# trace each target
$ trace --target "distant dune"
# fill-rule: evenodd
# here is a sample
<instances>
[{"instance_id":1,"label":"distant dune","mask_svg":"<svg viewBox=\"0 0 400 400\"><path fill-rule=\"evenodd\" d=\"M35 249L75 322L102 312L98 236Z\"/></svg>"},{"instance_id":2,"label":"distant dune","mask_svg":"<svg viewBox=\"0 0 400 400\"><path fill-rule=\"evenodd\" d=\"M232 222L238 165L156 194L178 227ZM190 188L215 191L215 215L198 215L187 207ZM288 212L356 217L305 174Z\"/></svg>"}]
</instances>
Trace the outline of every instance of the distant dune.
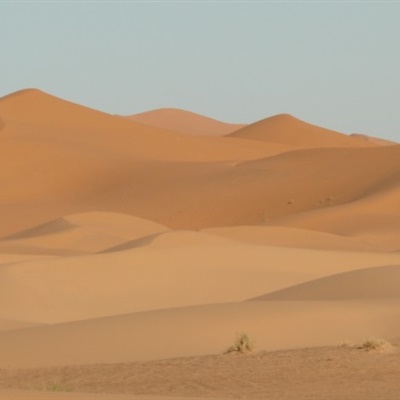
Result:
<instances>
[{"instance_id":1,"label":"distant dune","mask_svg":"<svg viewBox=\"0 0 400 400\"><path fill-rule=\"evenodd\" d=\"M305 122L286 114L270 117L247 126L224 123L184 110L162 109L127 117L110 115L75 104L31 88L0 98L0 398L39 398L33 390L39 387L58 389L71 382L78 390L70 394L56 394L57 398L92 398L78 392L93 390L108 399L107 391L122 399L122 392L145 397L223 399L242 397L284 399L305 397L317 400L373 400L377 398L398 399L391 394L398 393L398 349L400 334L400 145L363 135L346 135ZM381 336L393 344L369 354L356 347L338 347L343 339L356 343L372 336ZM253 354L222 354L241 331L253 337L256 345ZM244 372L251 381L238 379ZM377 396L385 386L387 396ZM23 393L9 389L31 389ZM191 370L190 379L181 376ZM238 362L243 368L238 376Z\"/></svg>"},{"instance_id":2,"label":"distant dune","mask_svg":"<svg viewBox=\"0 0 400 400\"><path fill-rule=\"evenodd\" d=\"M231 134L232 137L279 143L291 145L300 148L341 147L364 147L373 146L374 143L366 140L362 137L356 136L348 136L341 133L330 130L307 123L288 114L279 114L265 119L249 125Z\"/></svg>"},{"instance_id":3,"label":"distant dune","mask_svg":"<svg viewBox=\"0 0 400 400\"><path fill-rule=\"evenodd\" d=\"M67 214L92 211L106 211L132 213L132 207L137 208L132 200L143 188L147 189L146 181L155 182L159 179L157 170L175 170L187 175L181 162L203 163L206 169L208 162L235 162L273 155L288 150L288 146L266 144L262 146L252 141L242 141L226 138L194 137L152 127L102 113L61 100L37 90L26 90L0 99L0 114L6 124L2 132L0 152L3 167L0 172L0 178L3 183L3 190L0 196L0 203L5 205L0 212L3 223L0 229L0 235L9 234ZM104 196L117 196L118 207L110 203ZM27 203L36 203L35 209L25 207ZM159 187L171 192L165 183ZM144 218L153 219L147 212ZM170 175L170 179L179 180Z\"/></svg>"},{"instance_id":4,"label":"distant dune","mask_svg":"<svg viewBox=\"0 0 400 400\"><path fill-rule=\"evenodd\" d=\"M188 111L171 108L167 108L163 109L159 109L146 112L129 116L128 118L134 121L152 126L186 134L194 135L221 136L229 134L246 126L243 124L229 124Z\"/></svg>"},{"instance_id":5,"label":"distant dune","mask_svg":"<svg viewBox=\"0 0 400 400\"><path fill-rule=\"evenodd\" d=\"M387 140L370 136L364 134L360 134L354 133L349 136L353 137L370 142L377 145L384 145L382 146L389 145L395 145L398 143L391 141Z\"/></svg>"},{"instance_id":6,"label":"distant dune","mask_svg":"<svg viewBox=\"0 0 400 400\"><path fill-rule=\"evenodd\" d=\"M12 142L21 136L27 141L33 138L56 145L62 145L65 150L78 150L72 146L80 145L79 152L89 149L93 153L105 148L111 154L116 152L120 155L128 154L140 159L179 161L214 161L258 158L270 154L271 149L245 141L240 143L236 141L219 138L197 138L163 129L153 127L123 118L96 111L55 97L35 89L28 89L13 94L0 99L0 115L6 123L5 139Z\"/></svg>"}]
</instances>

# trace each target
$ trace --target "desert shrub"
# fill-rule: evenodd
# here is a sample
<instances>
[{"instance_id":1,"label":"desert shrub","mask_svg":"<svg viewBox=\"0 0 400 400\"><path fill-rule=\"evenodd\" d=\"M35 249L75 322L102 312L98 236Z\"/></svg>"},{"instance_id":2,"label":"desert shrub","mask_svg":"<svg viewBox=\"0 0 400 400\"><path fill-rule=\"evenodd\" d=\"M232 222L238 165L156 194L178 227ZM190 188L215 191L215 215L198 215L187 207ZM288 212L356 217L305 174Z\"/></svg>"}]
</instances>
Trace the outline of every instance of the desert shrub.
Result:
<instances>
[{"instance_id":1,"label":"desert shrub","mask_svg":"<svg viewBox=\"0 0 400 400\"><path fill-rule=\"evenodd\" d=\"M386 339L374 337L370 337L370 338L364 340L360 346L358 346L358 349L361 349L366 351L377 350L381 350L392 346L391 345Z\"/></svg>"},{"instance_id":2,"label":"desert shrub","mask_svg":"<svg viewBox=\"0 0 400 400\"><path fill-rule=\"evenodd\" d=\"M233 345L228 348L225 352L226 354L231 353L244 353L252 351L254 348L254 343L251 337L245 333L241 333L236 336L234 343L233 344Z\"/></svg>"}]
</instances>

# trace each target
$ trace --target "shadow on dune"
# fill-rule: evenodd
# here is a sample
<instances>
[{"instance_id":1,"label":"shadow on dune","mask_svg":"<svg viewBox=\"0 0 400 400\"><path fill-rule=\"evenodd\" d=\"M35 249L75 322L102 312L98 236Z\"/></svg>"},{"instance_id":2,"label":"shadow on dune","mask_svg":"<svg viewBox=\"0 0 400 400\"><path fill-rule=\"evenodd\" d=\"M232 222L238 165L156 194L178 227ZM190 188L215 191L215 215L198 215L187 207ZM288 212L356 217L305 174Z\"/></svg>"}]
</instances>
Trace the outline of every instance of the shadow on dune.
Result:
<instances>
[{"instance_id":1,"label":"shadow on dune","mask_svg":"<svg viewBox=\"0 0 400 400\"><path fill-rule=\"evenodd\" d=\"M111 247L107 249L101 251L97 254L105 253L109 253L116 252L133 249L139 247L145 246L151 244L159 235L160 237L160 233L155 233L135 240L129 241L119 245Z\"/></svg>"},{"instance_id":2,"label":"shadow on dune","mask_svg":"<svg viewBox=\"0 0 400 400\"><path fill-rule=\"evenodd\" d=\"M335 300L378 299L400 299L400 265L389 265L387 266L381 266L337 274L310 281L266 294L250 299L250 301L277 300Z\"/></svg>"}]
</instances>

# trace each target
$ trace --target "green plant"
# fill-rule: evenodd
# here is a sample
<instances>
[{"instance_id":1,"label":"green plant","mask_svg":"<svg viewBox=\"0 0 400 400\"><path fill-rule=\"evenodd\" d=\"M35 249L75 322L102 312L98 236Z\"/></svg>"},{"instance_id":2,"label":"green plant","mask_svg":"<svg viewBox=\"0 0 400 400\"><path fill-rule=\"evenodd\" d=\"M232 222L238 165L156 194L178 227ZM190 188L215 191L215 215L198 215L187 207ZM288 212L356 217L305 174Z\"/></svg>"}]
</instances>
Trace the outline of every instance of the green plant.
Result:
<instances>
[{"instance_id":1,"label":"green plant","mask_svg":"<svg viewBox=\"0 0 400 400\"><path fill-rule=\"evenodd\" d=\"M244 353L252 351L254 348L254 343L251 337L245 333L239 333L236 337L234 342L233 345L228 348L225 352L226 354L231 353Z\"/></svg>"}]
</instances>

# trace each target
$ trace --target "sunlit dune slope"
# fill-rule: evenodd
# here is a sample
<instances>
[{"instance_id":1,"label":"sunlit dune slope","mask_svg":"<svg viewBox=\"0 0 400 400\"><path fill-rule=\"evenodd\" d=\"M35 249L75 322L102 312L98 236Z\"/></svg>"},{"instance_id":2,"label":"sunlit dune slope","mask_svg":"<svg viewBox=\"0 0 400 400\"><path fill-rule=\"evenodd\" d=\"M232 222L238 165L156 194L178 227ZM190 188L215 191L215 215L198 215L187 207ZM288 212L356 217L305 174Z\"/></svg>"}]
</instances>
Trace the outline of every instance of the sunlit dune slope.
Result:
<instances>
[{"instance_id":1,"label":"sunlit dune slope","mask_svg":"<svg viewBox=\"0 0 400 400\"><path fill-rule=\"evenodd\" d=\"M235 138L193 137L151 127L88 109L53 97L36 90L28 90L11 95L0 100L0 114L6 123L0 138L0 152L2 167L0 174L3 190L0 195L2 225L0 235L5 236L66 215L92 211L116 212L133 215L179 229L197 229L216 226L249 225L269 223L276 218L341 205L398 185L400 162L400 146L361 148L308 149L287 152L273 156L269 152L283 152L284 144L273 145L246 140L246 146ZM315 137L304 136L310 147L318 144L318 137L329 138L329 133L318 131ZM348 137L334 132L333 136L348 141ZM260 159L242 162L256 157Z\"/></svg>"},{"instance_id":2,"label":"sunlit dune slope","mask_svg":"<svg viewBox=\"0 0 400 400\"><path fill-rule=\"evenodd\" d=\"M370 136L368 135L356 133L354 133L349 136L366 141L376 145L386 146L390 145L394 145L398 144L398 143L384 139Z\"/></svg>"},{"instance_id":3,"label":"sunlit dune slope","mask_svg":"<svg viewBox=\"0 0 400 400\"><path fill-rule=\"evenodd\" d=\"M368 299L400 299L400 265L390 265L351 271L322 278L270 293L251 299L252 300L335 300Z\"/></svg>"},{"instance_id":4,"label":"sunlit dune slope","mask_svg":"<svg viewBox=\"0 0 400 400\"><path fill-rule=\"evenodd\" d=\"M134 213L142 217L160 222L170 227L196 229L215 226L238 225L250 225L273 222L275 218L311 210L329 208L368 196L398 185L399 181L400 155L400 146L366 149L322 149L291 152L261 160L244 163L234 166L228 164L186 165L184 172L171 164L162 168L156 173L154 169L146 187L136 198ZM110 204L117 201L110 197L117 196L118 191L108 192ZM173 187L173 191L166 189Z\"/></svg>"},{"instance_id":5,"label":"sunlit dune slope","mask_svg":"<svg viewBox=\"0 0 400 400\"><path fill-rule=\"evenodd\" d=\"M183 170L182 162L234 162L263 157L291 149L290 146L265 144L264 148L253 141L238 142L234 139L213 137L194 137L148 126L86 108L51 96L37 90L27 90L0 98L0 114L5 123L0 136L0 150L2 191L0 197L2 223L0 235L12 233L68 214L98 210L133 214L132 200L145 187L144 195L152 195L147 191L147 179L155 175L156 185L163 181L163 176L157 177L157 170L163 170L165 162L177 163L172 169ZM99 196L111 194L116 191L118 206L102 201ZM169 177L175 181L174 185L179 184L179 175ZM166 184L160 183L161 192L166 189ZM155 187L150 183L150 192Z\"/></svg>"},{"instance_id":6,"label":"sunlit dune slope","mask_svg":"<svg viewBox=\"0 0 400 400\"><path fill-rule=\"evenodd\" d=\"M224 237L242 241L246 243L261 245L279 246L291 248L304 248L324 250L369 251L377 248L371 247L361 239L337 234L299 228L295 228L288 226L276 226L260 225L258 226L236 226L209 228L202 230L205 232Z\"/></svg>"},{"instance_id":7,"label":"sunlit dune slope","mask_svg":"<svg viewBox=\"0 0 400 400\"><path fill-rule=\"evenodd\" d=\"M12 146L5 145L0 151L5 153L1 163L6 167L0 171L4 190L0 195L2 225L0 234L9 234L64 215L95 210L128 214L160 223L171 228L188 229L233 225L250 225L268 223L279 217L322 208L330 208L375 194L399 185L400 157L400 146L366 148L320 149L298 150L259 160L239 163L222 162L214 163L187 163L156 161L137 161L126 153L99 149L91 142L85 146L74 147L50 141L37 146L33 143L11 139Z\"/></svg>"},{"instance_id":8,"label":"sunlit dune slope","mask_svg":"<svg viewBox=\"0 0 400 400\"><path fill-rule=\"evenodd\" d=\"M88 213L69 215L14 234L4 238L0 242L0 252L15 253L29 253L63 255L74 255L97 252L151 235L157 233L164 232L169 229L156 223L131 216L113 213L99 212L88 212Z\"/></svg>"},{"instance_id":9,"label":"sunlit dune slope","mask_svg":"<svg viewBox=\"0 0 400 400\"><path fill-rule=\"evenodd\" d=\"M348 219L335 217L342 208L384 194L391 202L392 213L388 214L386 203L374 202L373 215L398 216L397 193L394 188L399 186L400 146L386 146L367 148L341 148L293 150L293 146L249 141L242 142L236 138L193 137L136 123L123 118L105 114L61 100L36 90L25 90L0 99L0 114L5 123L0 138L1 180L3 189L0 194L1 218L0 236L4 237L66 215L96 211L130 214L177 229L196 229L223 226L267 224L291 226L342 234L343 230L337 231L323 228L325 221L336 219L336 223L345 224ZM334 146L356 139L320 128L309 130L309 125L288 116L279 116L258 123L283 126L286 137L304 140L303 145L318 147L322 142ZM352 234L361 225L352 218ZM346 216L361 215L356 209ZM304 224L296 222L305 216L307 220ZM298 126L302 128L301 134L294 134ZM396 243L386 249L396 250ZM308 221L308 216L315 216L312 223ZM363 234L361 227L356 233Z\"/></svg>"},{"instance_id":10,"label":"sunlit dune slope","mask_svg":"<svg viewBox=\"0 0 400 400\"><path fill-rule=\"evenodd\" d=\"M41 325L42 324L28 322L24 321L19 321L4 319L0 318L0 332L13 331L30 327L37 326Z\"/></svg>"},{"instance_id":11,"label":"sunlit dune slope","mask_svg":"<svg viewBox=\"0 0 400 400\"><path fill-rule=\"evenodd\" d=\"M20 152L26 152L24 145L28 141L36 141L28 144L34 148L39 146L42 140L46 146L63 146L65 150L75 150L78 154L90 146L92 152L106 150L111 154L117 152L138 159L150 159L182 161L210 161L251 159L277 153L283 150L284 146L277 147L256 145L251 141L243 141L239 143L228 138L210 138L195 137L143 124L124 118L114 116L63 100L35 89L28 89L0 98L0 116L5 122L6 126L1 139L9 145L17 140L20 147Z\"/></svg>"},{"instance_id":12,"label":"sunlit dune slope","mask_svg":"<svg viewBox=\"0 0 400 400\"><path fill-rule=\"evenodd\" d=\"M247 126L243 124L232 124L226 123L207 117L189 111L172 108L163 108L129 116L129 119L137 122L182 133L193 135L222 136L228 134Z\"/></svg>"},{"instance_id":13,"label":"sunlit dune slope","mask_svg":"<svg viewBox=\"0 0 400 400\"><path fill-rule=\"evenodd\" d=\"M349 203L328 208L312 210L294 215L289 215L275 220L274 224L282 226L287 226L304 229L309 229L317 231L333 233L355 239L362 242L371 249L376 249L390 251L400 251L400 209L399 205L400 191L399 184L391 185L381 190L373 191L367 196Z\"/></svg>"},{"instance_id":14,"label":"sunlit dune slope","mask_svg":"<svg viewBox=\"0 0 400 400\"><path fill-rule=\"evenodd\" d=\"M362 137L354 136L348 136L341 133L310 124L294 117L288 114L279 114L254 123L232 133L231 137L251 139L253 140L273 142L291 145L300 148L341 147L367 147L374 146L374 143L366 140Z\"/></svg>"},{"instance_id":15,"label":"sunlit dune slope","mask_svg":"<svg viewBox=\"0 0 400 400\"><path fill-rule=\"evenodd\" d=\"M0 98L0 368L48 366L114 363L222 353L242 330L254 338L258 351L333 345L347 338L355 342L372 335L399 338L400 325L400 145L387 145L359 136L348 136L309 124L287 115L275 116L227 134L238 127L179 110L157 110L128 118L109 115L74 104L33 89Z\"/></svg>"},{"instance_id":16,"label":"sunlit dune slope","mask_svg":"<svg viewBox=\"0 0 400 400\"><path fill-rule=\"evenodd\" d=\"M357 343L364 337L375 335L391 338L399 332L400 322L397 317L400 310L400 300L359 301L259 301L197 306L130 314L26 329L13 332L0 333L0 367L25 367L127 362L139 360L147 360L222 353L232 344L236 334L244 329L252 336L259 350L272 350L329 345L337 345L346 338Z\"/></svg>"},{"instance_id":17,"label":"sunlit dune slope","mask_svg":"<svg viewBox=\"0 0 400 400\"><path fill-rule=\"evenodd\" d=\"M327 251L251 245L239 241L203 233L178 231L155 234L149 242L128 248L124 251L113 251L97 254L51 257L2 264L0 271L0 318L11 320L46 323L56 323L125 313L194 305L240 301L298 284L338 273L380 265L396 265L400 263L400 253L386 253Z\"/></svg>"}]
</instances>

